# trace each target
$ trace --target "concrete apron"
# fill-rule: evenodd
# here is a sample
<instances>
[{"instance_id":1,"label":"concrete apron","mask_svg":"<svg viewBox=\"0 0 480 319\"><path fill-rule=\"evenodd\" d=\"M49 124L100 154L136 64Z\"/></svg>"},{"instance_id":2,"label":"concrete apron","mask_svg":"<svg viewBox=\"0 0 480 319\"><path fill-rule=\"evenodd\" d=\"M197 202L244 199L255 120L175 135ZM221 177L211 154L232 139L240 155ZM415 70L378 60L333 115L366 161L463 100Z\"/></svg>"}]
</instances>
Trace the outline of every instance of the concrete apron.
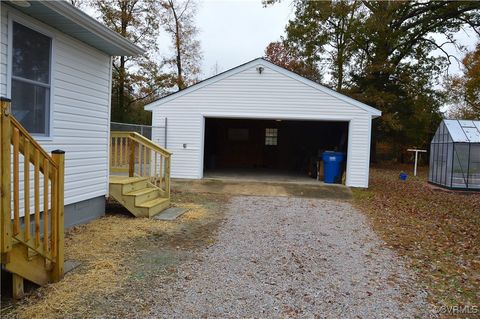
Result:
<instances>
[{"instance_id":1,"label":"concrete apron","mask_svg":"<svg viewBox=\"0 0 480 319\"><path fill-rule=\"evenodd\" d=\"M262 181L237 181L225 179L207 179L197 180L175 179L172 182L172 190L182 192L207 193L216 193L234 195L269 196L284 196L327 199L342 200L350 200L352 196L351 190L344 185L336 184L326 184L321 182L313 183L284 182Z\"/></svg>"}]
</instances>

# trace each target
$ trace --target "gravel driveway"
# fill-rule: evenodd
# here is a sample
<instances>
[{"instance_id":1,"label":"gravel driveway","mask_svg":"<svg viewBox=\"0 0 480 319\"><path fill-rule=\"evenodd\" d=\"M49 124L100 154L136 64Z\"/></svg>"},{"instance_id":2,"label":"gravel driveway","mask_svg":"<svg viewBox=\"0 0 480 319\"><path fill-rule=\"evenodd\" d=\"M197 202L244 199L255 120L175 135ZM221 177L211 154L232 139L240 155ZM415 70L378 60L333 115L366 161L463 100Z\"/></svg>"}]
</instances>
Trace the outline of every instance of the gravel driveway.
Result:
<instances>
[{"instance_id":1,"label":"gravel driveway","mask_svg":"<svg viewBox=\"0 0 480 319\"><path fill-rule=\"evenodd\" d=\"M200 253L197 259L182 265L178 270L178 280L153 292L159 298L152 312L156 317L173 318L207 318L211 317L230 318L383 318L408 318L423 317L427 309L425 294L416 289L410 274L396 255L384 246L368 225L364 217L348 203L324 200L286 197L248 197L232 197L226 217L226 221L221 227L216 242Z\"/></svg>"}]
</instances>

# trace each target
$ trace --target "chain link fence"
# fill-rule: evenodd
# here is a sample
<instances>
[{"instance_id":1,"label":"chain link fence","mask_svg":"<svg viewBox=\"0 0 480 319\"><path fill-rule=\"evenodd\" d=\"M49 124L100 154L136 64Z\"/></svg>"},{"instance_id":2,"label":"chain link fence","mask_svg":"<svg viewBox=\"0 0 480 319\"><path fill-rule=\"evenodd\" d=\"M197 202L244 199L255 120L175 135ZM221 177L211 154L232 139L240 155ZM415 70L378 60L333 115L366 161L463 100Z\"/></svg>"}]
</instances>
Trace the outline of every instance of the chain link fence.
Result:
<instances>
[{"instance_id":1,"label":"chain link fence","mask_svg":"<svg viewBox=\"0 0 480 319\"><path fill-rule=\"evenodd\" d=\"M136 132L147 138L151 140L162 147L167 148L167 119L164 120L164 125L158 126L154 126L134 124L114 122L111 122L110 131L123 131Z\"/></svg>"}]
</instances>

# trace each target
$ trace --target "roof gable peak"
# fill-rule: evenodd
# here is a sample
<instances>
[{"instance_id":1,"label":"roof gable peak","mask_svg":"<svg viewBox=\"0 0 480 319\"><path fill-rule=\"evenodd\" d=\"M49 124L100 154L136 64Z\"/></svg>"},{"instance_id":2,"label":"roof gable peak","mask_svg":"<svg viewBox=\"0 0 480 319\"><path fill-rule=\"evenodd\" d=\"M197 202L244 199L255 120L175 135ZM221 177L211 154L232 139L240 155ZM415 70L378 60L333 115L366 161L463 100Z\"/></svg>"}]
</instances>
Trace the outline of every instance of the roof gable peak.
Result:
<instances>
[{"instance_id":1,"label":"roof gable peak","mask_svg":"<svg viewBox=\"0 0 480 319\"><path fill-rule=\"evenodd\" d=\"M201 81L191 86L161 98L145 106L145 110L151 111L158 106L168 102L181 96L185 95L212 84L249 69L259 64L274 71L289 77L311 87L345 102L352 105L360 108L369 113L374 117L381 116L381 111L333 90L289 70L279 66L269 61L262 57L260 57L223 72Z\"/></svg>"}]
</instances>

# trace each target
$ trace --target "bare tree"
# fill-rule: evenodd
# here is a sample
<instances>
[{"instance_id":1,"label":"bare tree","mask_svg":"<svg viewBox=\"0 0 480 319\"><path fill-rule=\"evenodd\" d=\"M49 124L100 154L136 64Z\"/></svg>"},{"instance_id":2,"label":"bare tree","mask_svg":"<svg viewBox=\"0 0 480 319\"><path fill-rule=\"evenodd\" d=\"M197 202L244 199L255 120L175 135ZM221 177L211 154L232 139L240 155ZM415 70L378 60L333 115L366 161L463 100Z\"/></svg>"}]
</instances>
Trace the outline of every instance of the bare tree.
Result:
<instances>
[{"instance_id":1,"label":"bare tree","mask_svg":"<svg viewBox=\"0 0 480 319\"><path fill-rule=\"evenodd\" d=\"M200 64L202 57L200 43L196 38L198 31L194 20L196 12L196 3L192 0L165 0L160 3L163 9L162 16L162 26L171 38L175 54L171 59L167 59L167 63L171 64L176 70L176 84L180 90L198 81L198 76L200 72Z\"/></svg>"},{"instance_id":2,"label":"bare tree","mask_svg":"<svg viewBox=\"0 0 480 319\"><path fill-rule=\"evenodd\" d=\"M157 40L160 21L159 15L161 8L160 4L154 0L70 0L71 4L81 9L92 9L98 20L102 22L108 27L147 51L144 55L133 57L124 56L114 57L113 62L112 107L112 121L148 122L149 113L143 111L142 105L166 93L167 89L174 86L171 76L163 71L165 62L154 55L158 52Z\"/></svg>"}]
</instances>

